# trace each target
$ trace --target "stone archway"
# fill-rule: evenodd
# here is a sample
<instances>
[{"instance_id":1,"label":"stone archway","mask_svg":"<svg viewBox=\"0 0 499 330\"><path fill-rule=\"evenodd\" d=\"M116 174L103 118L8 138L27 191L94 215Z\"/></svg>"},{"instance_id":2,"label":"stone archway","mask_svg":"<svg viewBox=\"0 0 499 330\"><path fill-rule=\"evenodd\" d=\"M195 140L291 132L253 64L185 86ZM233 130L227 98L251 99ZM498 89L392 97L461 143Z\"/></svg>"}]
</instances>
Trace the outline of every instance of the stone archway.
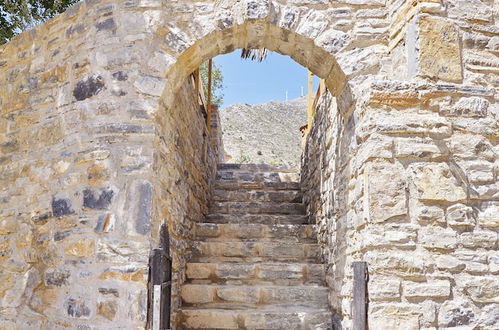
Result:
<instances>
[{"instance_id":1,"label":"stone archway","mask_svg":"<svg viewBox=\"0 0 499 330\"><path fill-rule=\"evenodd\" d=\"M149 50L153 56L155 65L162 69L158 74L165 77L164 80L152 77L145 77L135 86L145 91L153 85L157 95L161 95L161 105L157 115L159 119L158 132L167 132L172 129L163 119L164 113L189 113L184 117L175 117L175 122L191 121L196 115L182 107L182 100L191 99L190 108L195 109L197 96L192 92L193 88L186 79L201 63L218 55L227 53L243 47L264 48L289 56L318 76L325 79L327 87L336 98L335 103L339 110L338 115L344 122L348 121L354 98L348 85L347 79L332 53L321 45L321 29L308 31L312 35L305 35L296 31L299 27L305 31L307 27L316 25L313 19L292 28L292 22L278 24L280 15L284 15L277 6L270 2L260 1L236 2L230 6L222 6L219 10L215 9L211 18L204 17L202 23L210 22L199 36L197 17L192 17L193 21L180 27L169 26L162 31L164 35L154 38L153 44ZM179 250L174 250L175 270L182 274L181 265L185 264L189 250L188 245ZM174 286L174 309L179 306L178 286ZM333 299L337 301L334 305L340 312L341 298L336 294ZM213 164L204 164L207 173L213 175ZM327 33L322 39L323 43L331 42ZM345 132L340 128L342 136L350 136L352 132ZM159 162L155 167L162 173L162 166ZM191 127L199 132L201 128L197 125ZM161 93L161 86L159 82L164 83L164 89ZM197 145L200 151L206 146ZM177 278L181 281L183 274ZM158 173L158 177L165 176ZM158 200L158 205L163 203ZM185 131L182 135L188 135ZM174 224L170 228L176 228ZM169 220L174 223L175 219Z\"/></svg>"},{"instance_id":2,"label":"stone archway","mask_svg":"<svg viewBox=\"0 0 499 330\"><path fill-rule=\"evenodd\" d=\"M312 196L321 230L321 240L330 269L329 276L335 310L341 314L343 327L351 327L351 260L367 260L370 266L370 325L397 329L448 327L462 322L483 327L497 327L497 266L497 188L498 122L495 74L497 70L494 8L491 1L473 1L473 9L464 1L393 1L375 0L335 1L233 0L198 1L138 0L84 0L64 13L0 46L0 306L0 325L6 328L143 327L146 322L148 253L159 244L160 224L170 224L172 250L176 248L178 277L182 280L182 259L189 246L190 225L204 213L210 170L202 166L211 155L205 149L207 136L201 116L192 110L192 89L184 79L201 61L240 47L265 47L289 56L325 79L338 107L323 107L316 118L315 144L309 144L311 170L310 184L321 187L320 196Z\"/></svg>"}]
</instances>

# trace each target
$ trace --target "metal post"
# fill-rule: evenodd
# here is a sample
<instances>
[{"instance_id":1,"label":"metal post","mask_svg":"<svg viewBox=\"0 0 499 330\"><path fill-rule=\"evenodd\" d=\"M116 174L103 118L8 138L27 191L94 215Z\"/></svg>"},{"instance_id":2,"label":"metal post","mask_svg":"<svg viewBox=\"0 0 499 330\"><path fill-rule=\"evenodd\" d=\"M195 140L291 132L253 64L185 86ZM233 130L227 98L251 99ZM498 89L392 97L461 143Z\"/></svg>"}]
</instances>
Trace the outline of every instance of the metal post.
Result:
<instances>
[{"instance_id":1,"label":"metal post","mask_svg":"<svg viewBox=\"0 0 499 330\"><path fill-rule=\"evenodd\" d=\"M352 308L353 318L353 330L367 330L367 287L368 277L367 262L360 261L356 261L352 263L353 271L353 304Z\"/></svg>"},{"instance_id":2,"label":"metal post","mask_svg":"<svg viewBox=\"0 0 499 330\"><path fill-rule=\"evenodd\" d=\"M163 280L162 277L161 267L163 255L163 249L154 249L153 251L151 263L151 279L153 288L152 305L152 330L161 330L161 325L161 289Z\"/></svg>"},{"instance_id":3,"label":"metal post","mask_svg":"<svg viewBox=\"0 0 499 330\"><path fill-rule=\"evenodd\" d=\"M153 249L150 257L149 290L149 296L148 329L155 330L161 330L170 329L171 288L172 281L172 264L169 255L169 235L167 225L162 225L160 232L160 248Z\"/></svg>"}]
</instances>

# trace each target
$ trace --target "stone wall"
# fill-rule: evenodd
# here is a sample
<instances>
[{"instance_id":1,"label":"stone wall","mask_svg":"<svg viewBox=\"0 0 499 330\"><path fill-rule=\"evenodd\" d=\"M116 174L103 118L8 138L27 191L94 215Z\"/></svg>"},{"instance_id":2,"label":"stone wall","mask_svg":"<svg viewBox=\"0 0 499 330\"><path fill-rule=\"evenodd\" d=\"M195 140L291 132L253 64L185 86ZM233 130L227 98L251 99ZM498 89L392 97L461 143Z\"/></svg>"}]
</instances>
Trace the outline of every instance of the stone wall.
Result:
<instances>
[{"instance_id":1,"label":"stone wall","mask_svg":"<svg viewBox=\"0 0 499 330\"><path fill-rule=\"evenodd\" d=\"M206 125L205 115L200 110L197 92L190 77L176 95L171 108L160 108L157 118L157 134L154 144L154 173L157 173L153 186L158 190L154 196L155 214L152 227L159 229L163 223L168 224L172 267L173 284L172 289L172 313L180 306L179 285L185 281L185 264L189 257L194 224L201 221L207 210L210 192L210 185L215 176L216 165L219 157L217 141L219 136L217 111L213 113L213 129L209 134ZM160 237L159 233L153 233L152 238ZM188 122L182 118L189 118Z\"/></svg>"},{"instance_id":2,"label":"stone wall","mask_svg":"<svg viewBox=\"0 0 499 330\"><path fill-rule=\"evenodd\" d=\"M491 328L497 319L498 162L497 53L497 3L490 0L456 1L347 0L335 1L208 0L202 1L134 0L85 0L46 23L0 47L0 320L2 328L74 328L143 327L146 321L147 265L150 249L158 246L160 224L169 223L176 280L183 281L183 266L189 250L190 227L204 212L217 152L203 127L201 114L196 107L189 74L206 59L244 47L263 47L289 56L324 79L334 98L324 100L309 139L304 178L314 219L318 222L332 289L331 302L344 328L350 328L351 260L368 260L371 269L370 327L420 328L469 323Z\"/></svg>"},{"instance_id":3,"label":"stone wall","mask_svg":"<svg viewBox=\"0 0 499 330\"><path fill-rule=\"evenodd\" d=\"M368 75L349 77L358 101L350 114L340 116L333 96L328 93L321 100L307 142L303 159L302 178L311 221L317 224L325 260L328 264L328 283L331 288L331 304L344 328L351 328L352 260L366 260L369 267L369 327L375 329L407 329L464 327L468 329L494 329L499 327L499 271L498 267L499 197L498 165L499 157L499 110L497 100L497 28L494 24L498 8L492 1L387 1L387 7L376 13L389 18L390 25L386 55L369 59L373 64ZM338 54L338 63L350 63Z\"/></svg>"}]
</instances>

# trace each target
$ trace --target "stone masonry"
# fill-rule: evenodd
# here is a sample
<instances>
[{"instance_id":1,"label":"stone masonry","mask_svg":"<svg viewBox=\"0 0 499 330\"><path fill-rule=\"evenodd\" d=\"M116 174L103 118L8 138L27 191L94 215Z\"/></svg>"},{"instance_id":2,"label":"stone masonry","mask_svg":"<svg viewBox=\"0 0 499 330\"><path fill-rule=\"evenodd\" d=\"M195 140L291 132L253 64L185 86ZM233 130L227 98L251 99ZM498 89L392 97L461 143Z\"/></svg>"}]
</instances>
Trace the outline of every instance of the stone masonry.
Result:
<instances>
[{"instance_id":1,"label":"stone masonry","mask_svg":"<svg viewBox=\"0 0 499 330\"><path fill-rule=\"evenodd\" d=\"M369 329L499 329L499 270L498 247L499 217L499 108L497 100L499 64L498 0L85 0L60 15L0 46L0 329L125 329L144 328L147 321L147 280L149 251L158 246L161 225L167 224L171 238L174 282L172 312L176 318L181 304L180 286L187 280L186 266L196 250L193 244L197 223L203 222L211 200L218 156L217 135L207 130L190 75L204 60L238 49L263 47L289 56L325 80L329 91L322 99L307 140L302 167L302 186L311 224L316 224L329 290L329 299L335 328L351 329L352 261L366 260L369 268Z\"/></svg>"},{"instance_id":2,"label":"stone masonry","mask_svg":"<svg viewBox=\"0 0 499 330\"><path fill-rule=\"evenodd\" d=\"M321 262L320 251L314 226L308 223L299 182L299 174L296 170L268 165L240 164L220 164L214 184L213 199L206 220L195 225L195 240L193 244L193 257L186 266L187 282L181 286L182 305L177 323L180 329L331 329L331 313L328 302L328 289L325 283L324 266Z\"/></svg>"}]
</instances>

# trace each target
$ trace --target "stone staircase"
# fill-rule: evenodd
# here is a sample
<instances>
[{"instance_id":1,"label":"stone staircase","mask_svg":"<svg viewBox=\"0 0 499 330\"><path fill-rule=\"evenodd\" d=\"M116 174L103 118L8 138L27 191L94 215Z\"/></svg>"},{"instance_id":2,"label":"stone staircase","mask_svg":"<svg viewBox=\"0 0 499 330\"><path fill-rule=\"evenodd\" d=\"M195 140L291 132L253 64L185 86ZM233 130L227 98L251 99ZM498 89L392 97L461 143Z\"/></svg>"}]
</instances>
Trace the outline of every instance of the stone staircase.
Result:
<instances>
[{"instance_id":1,"label":"stone staircase","mask_svg":"<svg viewBox=\"0 0 499 330\"><path fill-rule=\"evenodd\" d=\"M331 329L331 316L328 305L328 291L325 285L324 267L319 262L319 251L313 226L308 224L299 183L299 174L294 170L265 165L220 164L209 214L204 223L198 223L195 228L196 239L193 249L193 258L187 265L187 280L181 288L182 304L179 329Z\"/></svg>"}]
</instances>

